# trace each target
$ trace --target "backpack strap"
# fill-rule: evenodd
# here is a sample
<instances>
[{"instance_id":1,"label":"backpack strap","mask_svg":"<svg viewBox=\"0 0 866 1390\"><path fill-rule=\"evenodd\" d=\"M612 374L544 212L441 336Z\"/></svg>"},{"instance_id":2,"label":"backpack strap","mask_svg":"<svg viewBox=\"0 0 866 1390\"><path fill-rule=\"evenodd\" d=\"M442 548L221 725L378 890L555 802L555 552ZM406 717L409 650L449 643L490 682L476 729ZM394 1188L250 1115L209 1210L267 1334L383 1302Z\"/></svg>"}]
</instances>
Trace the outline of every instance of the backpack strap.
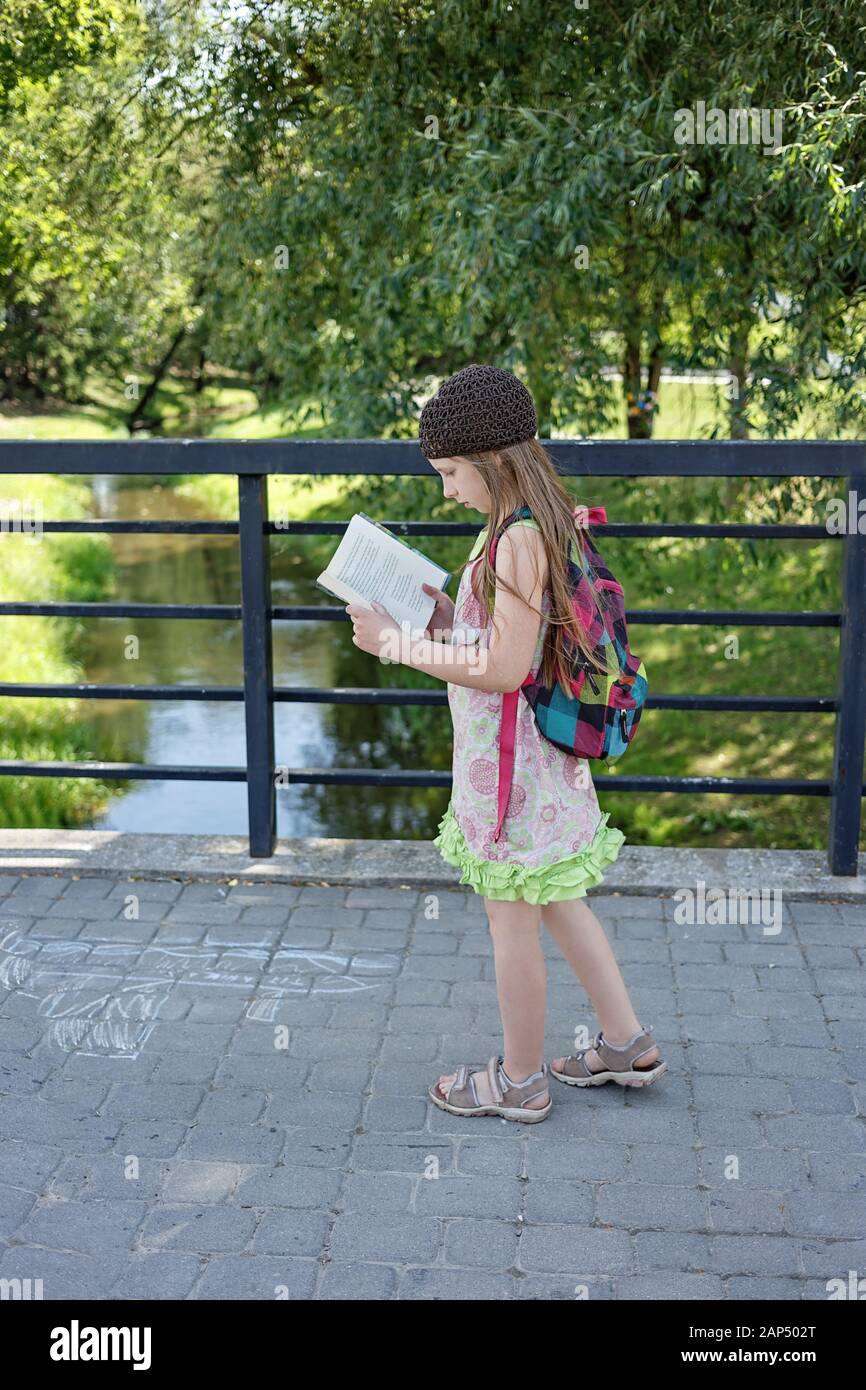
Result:
<instances>
[{"instance_id":1,"label":"backpack strap","mask_svg":"<svg viewBox=\"0 0 866 1390\"><path fill-rule=\"evenodd\" d=\"M499 840L509 800L513 776L517 711L520 691L524 686L533 683L530 671L518 689L503 694L500 728L497 822L492 838L494 842ZM607 523L606 509L600 506L585 509L586 525ZM494 557L498 535L493 538L491 550ZM575 517L584 510L579 507L574 509ZM517 519L513 515L507 522ZM518 509L518 514L528 509Z\"/></svg>"},{"instance_id":2,"label":"backpack strap","mask_svg":"<svg viewBox=\"0 0 866 1390\"><path fill-rule=\"evenodd\" d=\"M514 754L516 726L516 715L519 691L503 693L503 700L500 727L498 786L498 813L497 824L492 838L495 842L499 840L510 794L513 776Z\"/></svg>"},{"instance_id":3,"label":"backpack strap","mask_svg":"<svg viewBox=\"0 0 866 1390\"><path fill-rule=\"evenodd\" d=\"M492 837L495 842L499 840L508 804L513 777L517 709L521 686L517 689L503 694L503 700L500 727L499 767L498 784L498 816L496 828ZM531 672L523 681L522 686L531 683Z\"/></svg>"},{"instance_id":4,"label":"backpack strap","mask_svg":"<svg viewBox=\"0 0 866 1390\"><path fill-rule=\"evenodd\" d=\"M513 777L517 708L519 700L519 689L504 693L501 713L499 754L497 823L493 836L494 842L499 840L509 800ZM490 563L494 563L499 536L513 522L531 514L529 508L521 507L510 515L502 525L498 533L492 537L489 552ZM532 676L528 675L522 684L529 684Z\"/></svg>"}]
</instances>

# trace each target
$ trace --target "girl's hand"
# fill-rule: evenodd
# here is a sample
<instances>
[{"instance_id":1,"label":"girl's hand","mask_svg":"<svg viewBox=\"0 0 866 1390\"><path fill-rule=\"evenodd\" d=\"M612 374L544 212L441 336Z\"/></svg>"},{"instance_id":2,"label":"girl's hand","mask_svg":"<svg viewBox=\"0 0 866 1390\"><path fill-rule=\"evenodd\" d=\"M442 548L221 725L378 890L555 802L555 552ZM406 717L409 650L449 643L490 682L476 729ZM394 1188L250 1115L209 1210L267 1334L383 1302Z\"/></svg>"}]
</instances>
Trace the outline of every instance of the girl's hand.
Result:
<instances>
[{"instance_id":1,"label":"girl's hand","mask_svg":"<svg viewBox=\"0 0 866 1390\"><path fill-rule=\"evenodd\" d=\"M382 605L373 602L373 611L361 605L347 605L345 610L352 620L354 628L353 642L364 651L387 660L396 658L382 658L382 648L390 632L396 634L397 640L391 639L389 646L396 654L400 649L399 639L402 634L402 628L386 612Z\"/></svg>"},{"instance_id":2,"label":"girl's hand","mask_svg":"<svg viewBox=\"0 0 866 1390\"><path fill-rule=\"evenodd\" d=\"M445 629L450 632L453 627L455 610L454 601L442 591L431 584L424 582L421 587L423 591L436 599L436 604L424 635L434 638L436 632Z\"/></svg>"}]
</instances>

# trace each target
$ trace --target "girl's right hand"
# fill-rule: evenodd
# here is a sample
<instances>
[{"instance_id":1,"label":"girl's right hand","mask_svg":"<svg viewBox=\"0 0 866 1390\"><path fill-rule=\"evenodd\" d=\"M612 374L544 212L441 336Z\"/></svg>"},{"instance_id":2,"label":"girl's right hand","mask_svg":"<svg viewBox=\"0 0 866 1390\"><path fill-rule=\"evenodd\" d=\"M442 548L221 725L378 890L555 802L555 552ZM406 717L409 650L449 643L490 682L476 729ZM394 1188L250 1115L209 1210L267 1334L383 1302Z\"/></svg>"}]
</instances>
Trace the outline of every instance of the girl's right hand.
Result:
<instances>
[{"instance_id":1,"label":"girl's right hand","mask_svg":"<svg viewBox=\"0 0 866 1390\"><path fill-rule=\"evenodd\" d=\"M425 582L422 586L423 591L436 599L436 605L431 616L429 623L425 630L425 635L434 638L436 632L446 628L450 632L453 627L455 609L455 605L452 599L442 591L434 586ZM438 640L443 640L441 636Z\"/></svg>"}]
</instances>

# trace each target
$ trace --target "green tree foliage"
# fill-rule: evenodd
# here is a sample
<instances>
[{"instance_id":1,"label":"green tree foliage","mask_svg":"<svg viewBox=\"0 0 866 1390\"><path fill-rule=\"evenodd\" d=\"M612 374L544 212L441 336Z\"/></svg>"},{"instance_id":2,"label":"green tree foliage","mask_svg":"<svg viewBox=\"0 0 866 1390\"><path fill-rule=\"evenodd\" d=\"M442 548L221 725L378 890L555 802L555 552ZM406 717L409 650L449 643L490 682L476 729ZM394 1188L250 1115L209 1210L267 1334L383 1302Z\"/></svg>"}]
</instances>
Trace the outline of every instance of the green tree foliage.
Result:
<instances>
[{"instance_id":1,"label":"green tree foliage","mask_svg":"<svg viewBox=\"0 0 866 1390\"><path fill-rule=\"evenodd\" d=\"M74 67L84 67L99 55L112 56L115 36L122 11L118 0L4 0L0 13L0 114L8 110L13 93L20 85L45 83L57 73Z\"/></svg>"},{"instance_id":2,"label":"green tree foliage","mask_svg":"<svg viewBox=\"0 0 866 1390\"><path fill-rule=\"evenodd\" d=\"M347 436L411 434L421 401L440 377L473 360L492 360L523 373L538 402L542 435L574 424L587 435L618 425L637 438L664 431L662 368L730 373L733 388L720 401L717 433L782 435L803 429L817 400L834 430L856 430L863 417L865 244L862 235L866 48L861 0L818 0L777 11L751 0L553 7L541 0L347 3L234 0L147 0L133 8L108 0L68 0L56 7L16 0L0 30L0 71L7 103L0 202L0 284L5 288L0 360L7 387L74 396L97 368L128 389L130 428L150 422L152 389L174 364L190 369L208 359L249 378L264 400L319 403L331 428ZM753 126L716 144L681 128L698 106L772 121L772 137L756 141Z\"/></svg>"},{"instance_id":3,"label":"green tree foliage","mask_svg":"<svg viewBox=\"0 0 866 1390\"><path fill-rule=\"evenodd\" d=\"M227 61L231 76L219 92L219 121L228 141L214 251L212 339L217 356L237 356L289 395L314 382L328 411L348 434L404 431L430 381L469 360L493 360L523 370L540 406L543 432L576 415L586 433L610 422L623 407L602 367L620 367L631 435L651 432L653 409L640 410L639 391L658 390L661 365L729 371L738 381L720 428L743 437L761 416L765 433L785 434L812 399L819 378L841 428L863 416L865 246L859 228L864 172L864 26L860 3L794 5L783 17L758 3L564 7L451 0L442 5L371 3L362 12L343 4L273 7L254 15ZM700 103L728 111L761 112L773 123L770 144L726 143L679 143L677 114Z\"/></svg>"},{"instance_id":4,"label":"green tree foliage","mask_svg":"<svg viewBox=\"0 0 866 1390\"><path fill-rule=\"evenodd\" d=\"M166 333L195 326L194 261L188 238L199 231L197 170L185 168L177 132L186 132L189 116L175 104L179 78L157 28L133 8L95 1L77 6L78 30L73 25L75 6L18 6L22 22L33 20L29 31L4 29L7 55L24 55L14 88L8 83L0 163L0 393L82 399L89 370L98 371L134 402L154 363L163 356ZM60 20L68 14L73 30L64 45Z\"/></svg>"}]
</instances>

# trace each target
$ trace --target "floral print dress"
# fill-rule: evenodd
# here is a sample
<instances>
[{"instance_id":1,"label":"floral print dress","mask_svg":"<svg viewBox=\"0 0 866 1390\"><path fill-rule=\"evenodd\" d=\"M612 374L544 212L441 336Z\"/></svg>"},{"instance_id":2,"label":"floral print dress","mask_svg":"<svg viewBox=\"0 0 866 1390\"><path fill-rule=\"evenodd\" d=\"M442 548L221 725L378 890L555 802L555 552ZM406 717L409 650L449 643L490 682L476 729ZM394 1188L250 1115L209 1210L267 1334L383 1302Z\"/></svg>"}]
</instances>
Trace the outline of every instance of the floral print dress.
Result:
<instances>
[{"instance_id":1,"label":"floral print dress","mask_svg":"<svg viewBox=\"0 0 866 1390\"><path fill-rule=\"evenodd\" d=\"M567 754L541 735L529 704L522 696L518 702L512 787L499 841L493 840L498 810L499 734L503 695L448 683L447 690L453 725L453 791L434 843L444 860L462 870L460 881L487 898L541 904L580 897L603 880L603 870L616 859L625 838L621 831L608 825L609 813L601 813L587 760ZM472 564L463 570L455 604L453 642L470 640L481 631L488 643L493 633L492 613L483 627L481 608L471 589ZM541 663L551 597L546 587L542 596L542 618L531 669L535 677ZM479 535L469 557L475 559L488 537L486 528ZM529 518L512 524L539 527Z\"/></svg>"}]
</instances>

